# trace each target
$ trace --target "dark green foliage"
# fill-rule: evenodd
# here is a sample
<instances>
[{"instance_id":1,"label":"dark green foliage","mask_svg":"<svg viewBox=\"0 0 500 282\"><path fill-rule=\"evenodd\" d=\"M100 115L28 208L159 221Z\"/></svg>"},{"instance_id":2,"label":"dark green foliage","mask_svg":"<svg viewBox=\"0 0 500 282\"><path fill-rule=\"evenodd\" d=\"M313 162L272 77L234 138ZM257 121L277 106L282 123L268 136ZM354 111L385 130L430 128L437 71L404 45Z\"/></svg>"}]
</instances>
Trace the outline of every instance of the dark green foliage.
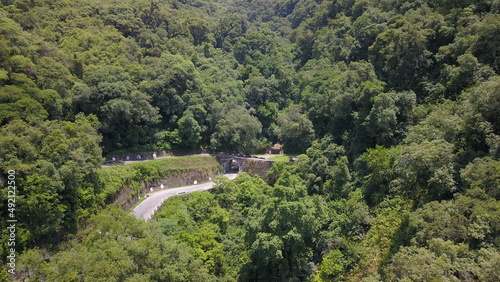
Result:
<instances>
[{"instance_id":1,"label":"dark green foliage","mask_svg":"<svg viewBox=\"0 0 500 282\"><path fill-rule=\"evenodd\" d=\"M306 180L307 189L312 193L318 193L329 197L336 198L346 197L352 188L350 181L351 179L350 171L348 167L348 161L343 147L333 143L330 137L326 137L322 139L314 141L312 145L307 151L306 155L301 155L296 163L300 169L299 172L302 173L302 177Z\"/></svg>"},{"instance_id":2,"label":"dark green foliage","mask_svg":"<svg viewBox=\"0 0 500 282\"><path fill-rule=\"evenodd\" d=\"M237 108L229 109L221 119L220 119L210 140L211 146L215 151L230 151L235 148L238 152L252 153L258 145L256 142L256 136L262 132L262 125L255 116L250 115L248 111L241 107Z\"/></svg>"},{"instance_id":3,"label":"dark green foliage","mask_svg":"<svg viewBox=\"0 0 500 282\"><path fill-rule=\"evenodd\" d=\"M1 147L1 163L3 200L6 201L7 192L6 173L10 170L16 170L17 195L19 195L16 213L20 222L19 229L22 235L19 239L20 246L32 245L36 242L43 242L54 236L75 227L84 209L91 208L95 204L86 202L85 193L93 194L99 191L86 191L81 185L80 180L93 176L92 168L100 164L101 160L101 150L97 144L101 138L95 131L98 124L96 116L88 116L78 115L76 122L42 121L27 123L19 120L11 122L2 128L0 141ZM6 210L2 211L6 218Z\"/></svg>"},{"instance_id":4,"label":"dark green foliage","mask_svg":"<svg viewBox=\"0 0 500 282\"><path fill-rule=\"evenodd\" d=\"M101 0L53 1L4 0L0 5L0 135L1 201L7 205L6 171L15 169L19 194L17 201L19 273L14 279L36 281L328 281L498 281L500 249L499 204L500 110L499 1L311 0L234 0L230 1L174 0L165 1L129 0L110 3ZM99 169L103 151L198 150L234 153L263 153L275 142L282 142L288 153L304 153L291 162L276 164L269 171L267 181L244 174L234 181L219 178L213 192L202 192L169 199L154 221L141 224L113 207L100 212L111 201L128 201L137 196L145 183L201 167L209 174L221 170L214 158L201 156L178 159L167 159ZM5 245L0 251L5 259Z\"/></svg>"},{"instance_id":5,"label":"dark green foliage","mask_svg":"<svg viewBox=\"0 0 500 282\"><path fill-rule=\"evenodd\" d=\"M183 117L178 120L179 133L179 137L181 138L182 145L188 148L198 148L202 137L201 136L202 128L194 118L193 114L191 112L187 111Z\"/></svg>"},{"instance_id":6,"label":"dark green foliage","mask_svg":"<svg viewBox=\"0 0 500 282\"><path fill-rule=\"evenodd\" d=\"M61 280L83 280L90 279L96 281L100 280L113 281L163 281L171 279L178 281L213 281L214 277L210 275L186 244L175 241L172 237L162 234L160 226L146 223L134 218L117 208L112 206L92 217L87 227L76 235L85 240L73 240L67 243L67 248L51 256L50 264L43 260L44 255L43 251L35 249L23 255L20 261L20 271L29 270L30 279L50 280L54 281Z\"/></svg>"}]
</instances>

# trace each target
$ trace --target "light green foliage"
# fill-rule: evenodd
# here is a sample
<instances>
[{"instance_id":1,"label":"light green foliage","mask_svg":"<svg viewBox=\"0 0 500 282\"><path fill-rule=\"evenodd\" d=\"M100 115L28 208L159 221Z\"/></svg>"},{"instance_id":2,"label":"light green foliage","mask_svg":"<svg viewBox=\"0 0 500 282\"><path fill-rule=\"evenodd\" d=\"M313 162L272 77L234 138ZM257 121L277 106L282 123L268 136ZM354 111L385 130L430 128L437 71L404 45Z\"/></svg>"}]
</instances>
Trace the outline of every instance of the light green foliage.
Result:
<instances>
[{"instance_id":1,"label":"light green foliage","mask_svg":"<svg viewBox=\"0 0 500 282\"><path fill-rule=\"evenodd\" d=\"M337 250L332 250L325 256L324 256L322 264L313 281L329 281L333 279L341 280L345 279L344 275L346 271L346 266L348 263L344 257L341 251Z\"/></svg>"},{"instance_id":2,"label":"light green foliage","mask_svg":"<svg viewBox=\"0 0 500 282\"><path fill-rule=\"evenodd\" d=\"M98 0L4 0L0 6L0 177L2 206L7 206L7 170L16 169L18 192L16 206L20 280L69 281L414 281L498 281L500 235L498 161L500 155L499 84L499 1L313 0L170 0L166 1L128 0L109 2ZM202 167L201 173L218 173L221 168L215 158L198 156L166 159L98 169L103 152L202 150L260 154L275 142L282 142L289 153L305 153L292 162L282 162L271 167L266 180L242 174L234 182L220 177L214 190L170 198L152 222L139 222L112 207L101 210L110 202L134 200L146 183ZM0 252L5 261L6 246ZM3 270L0 279L8 277Z\"/></svg>"},{"instance_id":3,"label":"light green foliage","mask_svg":"<svg viewBox=\"0 0 500 282\"><path fill-rule=\"evenodd\" d=\"M249 279L267 279L271 277L275 279L289 279L293 277L300 277L311 271L307 264L308 259L312 254L318 232L324 223L326 214L323 200L318 197L307 197L305 187L297 177L284 173L271 191L270 197L263 204L250 210L247 226L247 241L251 246L250 257L253 263L255 276Z\"/></svg>"},{"instance_id":4,"label":"light green foliage","mask_svg":"<svg viewBox=\"0 0 500 282\"><path fill-rule=\"evenodd\" d=\"M301 113L300 108L294 107L286 110L286 112L280 113L277 120L277 126L275 130L275 133L278 139L282 141L288 153L304 152L311 144L314 138L314 131L312 123L305 115Z\"/></svg>"},{"instance_id":5,"label":"light green foliage","mask_svg":"<svg viewBox=\"0 0 500 282\"><path fill-rule=\"evenodd\" d=\"M328 219L329 224L326 230L321 231L320 238L318 245L323 255L323 259L319 268L314 277L314 281L326 281L337 278L342 280L347 278L350 271L354 268L361 258L362 253L359 244L365 235L372 222L372 216L369 209L364 200L360 190L358 190L350 193L348 198L329 202Z\"/></svg>"},{"instance_id":6,"label":"light green foliage","mask_svg":"<svg viewBox=\"0 0 500 282\"><path fill-rule=\"evenodd\" d=\"M306 184L309 191L313 193L318 193L326 196L330 198L339 198L347 196L352 186L350 185L351 175L348 166L344 148L332 142L331 138L328 136L322 139L314 141L312 145L307 151L306 155L301 155L297 161L297 164L302 174L303 178L307 180Z\"/></svg>"},{"instance_id":7,"label":"light green foliage","mask_svg":"<svg viewBox=\"0 0 500 282\"><path fill-rule=\"evenodd\" d=\"M497 248L499 247L498 235L500 231L500 225L498 224L500 215L500 207L498 201L485 194L483 190L477 188L469 190L463 195L458 196L455 203L460 213L468 218L467 238L472 247L486 246L490 243Z\"/></svg>"},{"instance_id":8,"label":"light green foliage","mask_svg":"<svg viewBox=\"0 0 500 282\"><path fill-rule=\"evenodd\" d=\"M396 193L400 193L416 201L426 200L439 198L450 194L457 191L456 181L453 174L453 159L452 144L442 140L436 140L431 142L425 141L420 144L416 144L405 146L397 158L394 163L394 168L397 178L391 182L390 189Z\"/></svg>"},{"instance_id":9,"label":"light green foliage","mask_svg":"<svg viewBox=\"0 0 500 282\"><path fill-rule=\"evenodd\" d=\"M215 131L210 140L211 146L214 150L225 151L230 151L233 147L239 152L243 152L250 153L254 151L256 137L262 130L262 125L255 116L250 115L246 109L239 107L230 109L222 117L215 128Z\"/></svg>"},{"instance_id":10,"label":"light green foliage","mask_svg":"<svg viewBox=\"0 0 500 282\"><path fill-rule=\"evenodd\" d=\"M38 248L34 248L29 250L23 254L20 258L19 265L20 265L19 272L24 273L28 273L27 278L35 280L39 280L44 279L41 273L50 271L49 266L45 260L44 262L44 251Z\"/></svg>"},{"instance_id":11,"label":"light green foliage","mask_svg":"<svg viewBox=\"0 0 500 282\"><path fill-rule=\"evenodd\" d=\"M128 197L131 198L137 195L143 187L143 182L148 182L157 181L170 175L176 175L181 172L195 169L202 170L207 174L216 173L220 172L221 168L215 157L207 156L188 156L184 157L180 157L161 159L144 162L135 163L125 166L114 166L100 169L96 171L97 177L96 189L100 188L103 192L98 196L103 200L111 200L121 189L130 187L134 188L129 193Z\"/></svg>"},{"instance_id":12,"label":"light green foliage","mask_svg":"<svg viewBox=\"0 0 500 282\"><path fill-rule=\"evenodd\" d=\"M418 125L416 125L410 128L404 142L407 143L420 143L425 140L430 141L442 139L450 143L456 141L458 138L463 121L458 112L457 105L451 102L447 102L436 106Z\"/></svg>"},{"instance_id":13,"label":"light green foliage","mask_svg":"<svg viewBox=\"0 0 500 282\"><path fill-rule=\"evenodd\" d=\"M179 240L188 243L198 257L203 260L211 273L219 275L235 275L235 269L245 266L245 271L239 274L242 280L265 279L269 277L284 277L303 276L302 271L310 272L307 262L315 245L315 238L326 217L324 201L318 197L310 197L306 195L306 190L298 177L285 173L279 179L273 188L269 187L260 179L243 174L234 181L227 182L221 179L218 186L213 189L213 193L201 192L166 201L164 209L158 215L161 224L166 224L167 220L174 219L184 231L176 233ZM228 261L224 257L223 252L237 252L242 257L238 260L232 259ZM169 224L168 230L172 230L172 224ZM233 236L240 233L239 238Z\"/></svg>"},{"instance_id":14,"label":"light green foliage","mask_svg":"<svg viewBox=\"0 0 500 282\"><path fill-rule=\"evenodd\" d=\"M487 248L483 248L478 251L477 261L478 260L477 270L476 272L480 280L493 280L497 278L500 274L498 268L498 262L500 258L500 253L497 249Z\"/></svg>"},{"instance_id":15,"label":"light green foliage","mask_svg":"<svg viewBox=\"0 0 500 282\"><path fill-rule=\"evenodd\" d=\"M187 244L196 258L200 259L211 274L230 279L234 279L239 276L239 269L250 260L243 240L245 236L241 212L248 208L262 196L262 189L265 184L261 179L243 175L234 182L225 180L221 178L217 179L218 186L214 188L213 193L205 192L199 192L179 197L172 198L166 201L161 211L157 214L161 228L165 234L175 235L178 240ZM228 252L234 256L228 257Z\"/></svg>"},{"instance_id":16,"label":"light green foliage","mask_svg":"<svg viewBox=\"0 0 500 282\"><path fill-rule=\"evenodd\" d=\"M445 240L450 240L458 243L462 243L466 241L467 234L466 217L460 213L456 206L451 202L430 202L420 209L417 210L410 218L410 225L417 230L415 240L420 244L424 244L432 238L441 238Z\"/></svg>"},{"instance_id":17,"label":"light green foliage","mask_svg":"<svg viewBox=\"0 0 500 282\"><path fill-rule=\"evenodd\" d=\"M472 188L480 188L487 192L487 194L499 200L500 198L500 162L496 160L486 157L487 158L477 159L467 165L461 172L461 176L467 183Z\"/></svg>"},{"instance_id":18,"label":"light green foliage","mask_svg":"<svg viewBox=\"0 0 500 282\"><path fill-rule=\"evenodd\" d=\"M397 143L405 133L411 121L413 109L416 103L416 98L414 93L410 91L407 92L391 93L386 94L382 93L373 98L373 105L363 125L365 126L369 137L374 140L376 144L385 145L392 145Z\"/></svg>"},{"instance_id":19,"label":"light green foliage","mask_svg":"<svg viewBox=\"0 0 500 282\"><path fill-rule=\"evenodd\" d=\"M42 89L51 89L56 90L61 97L68 103L72 102L67 99L69 94L68 91L73 85L73 78L71 75L69 70L62 64L55 59L50 57L41 57L38 63L37 72L37 81Z\"/></svg>"},{"instance_id":20,"label":"light green foliage","mask_svg":"<svg viewBox=\"0 0 500 282\"><path fill-rule=\"evenodd\" d=\"M386 199L378 205L375 211L376 215L371 223L372 225L361 243L363 256L359 264L353 271L353 276L358 278L369 275L371 269L378 269L386 259L390 258L392 245L402 238L400 234L403 228L411 207L411 202L400 197L396 197L392 199Z\"/></svg>"},{"instance_id":21,"label":"light green foliage","mask_svg":"<svg viewBox=\"0 0 500 282\"><path fill-rule=\"evenodd\" d=\"M439 256L432 252L424 248L408 247L402 249L399 253L394 256L393 262L387 270L392 274L388 278L395 281L430 281L434 280L439 281L461 281L452 275L454 271L453 266L449 258L445 255Z\"/></svg>"},{"instance_id":22,"label":"light green foliage","mask_svg":"<svg viewBox=\"0 0 500 282\"><path fill-rule=\"evenodd\" d=\"M115 207L110 207L90 219L88 227L80 231L79 236L84 236L84 240L80 242L76 240L68 242L68 249L51 256L49 265L42 261L40 251L31 251L21 256L20 261L22 269L29 269L32 277L36 277L40 279L55 281L85 280L89 279L93 281L118 281L128 279L133 282L138 276L148 280L160 280L171 279L187 281L210 281L213 277L208 274L206 269L200 266L200 261L196 259L185 244L177 242L170 237L163 235L157 226L146 223L136 219Z\"/></svg>"},{"instance_id":23,"label":"light green foliage","mask_svg":"<svg viewBox=\"0 0 500 282\"><path fill-rule=\"evenodd\" d=\"M269 160L277 162L289 162L291 161L291 157L289 156L277 156L269 158Z\"/></svg>"},{"instance_id":24,"label":"light green foliage","mask_svg":"<svg viewBox=\"0 0 500 282\"><path fill-rule=\"evenodd\" d=\"M48 117L48 113L38 101L34 99L20 87L11 85L7 85L0 88L0 98L2 103L0 106L0 119L1 124L5 124L11 120L22 119L26 121L44 119Z\"/></svg>"},{"instance_id":25,"label":"light green foliage","mask_svg":"<svg viewBox=\"0 0 500 282\"><path fill-rule=\"evenodd\" d=\"M156 133L155 134L153 138L154 138L154 142L153 149L157 150L158 151L163 151L161 150L169 151L180 145L181 141L180 137L179 136L179 131L180 130L176 129L172 131L160 131Z\"/></svg>"},{"instance_id":26,"label":"light green foliage","mask_svg":"<svg viewBox=\"0 0 500 282\"><path fill-rule=\"evenodd\" d=\"M429 248L421 248L413 246L408 247L404 247L393 257L392 262L384 269L387 274L387 279L398 281L430 280L449 281L459 281L473 277L477 277L481 280L494 280L496 275L498 275L498 271L494 269L496 262L492 262L498 258L498 251L493 249L481 249L478 251L469 251L467 244L454 244L453 242L440 239L432 239L429 243Z\"/></svg>"},{"instance_id":27,"label":"light green foliage","mask_svg":"<svg viewBox=\"0 0 500 282\"><path fill-rule=\"evenodd\" d=\"M217 186L211 191L218 196L217 197L222 208L233 208L240 212L242 211L247 212L248 208L255 204L260 203L265 196L264 193L269 188L263 180L259 178L253 178L243 172L235 181L227 181L220 179Z\"/></svg>"},{"instance_id":28,"label":"light green foliage","mask_svg":"<svg viewBox=\"0 0 500 282\"><path fill-rule=\"evenodd\" d=\"M350 193L348 197L337 201L333 201L329 202L329 218L330 224L327 231L324 234L328 240L339 242L338 237L347 238L357 241L362 239L372 222L372 216L368 207L364 201L363 196L360 190L357 190Z\"/></svg>"},{"instance_id":29,"label":"light green foliage","mask_svg":"<svg viewBox=\"0 0 500 282\"><path fill-rule=\"evenodd\" d=\"M458 195L454 201L430 202L411 214L409 224L416 236L411 241L411 246L403 248L391 258L391 263L383 270L390 279L403 281L409 277L413 279L434 279L455 281L474 276L487 280L497 274L493 268L495 264L492 260L498 256L498 226L497 222L499 209L498 202L485 194L480 188L470 190L464 195ZM489 255L488 259L484 258L485 252Z\"/></svg>"}]
</instances>

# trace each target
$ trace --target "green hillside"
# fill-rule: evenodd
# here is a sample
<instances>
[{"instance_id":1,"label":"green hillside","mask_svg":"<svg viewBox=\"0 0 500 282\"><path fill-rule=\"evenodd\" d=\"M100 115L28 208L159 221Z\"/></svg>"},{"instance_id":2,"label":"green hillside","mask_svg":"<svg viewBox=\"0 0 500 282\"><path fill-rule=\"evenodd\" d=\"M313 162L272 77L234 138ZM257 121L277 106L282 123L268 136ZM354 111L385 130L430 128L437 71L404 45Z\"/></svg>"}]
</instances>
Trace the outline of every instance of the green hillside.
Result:
<instances>
[{"instance_id":1,"label":"green hillside","mask_svg":"<svg viewBox=\"0 0 500 282\"><path fill-rule=\"evenodd\" d=\"M2 280L35 281L498 281L500 276L500 2L496 0L437 1L433 0L132 0L112 1L90 0L2 0L0 6L0 218L17 220L15 233L16 275L9 274L11 223L1 220ZM119 189L118 183L129 176L133 184L163 176L165 169L160 163L140 164L133 168L98 169L105 155L113 152L202 150L209 152L262 154L279 141L288 154L299 156L294 162L276 162L265 181L245 174L232 181L221 179L213 190L170 198L154 221L139 221L105 200ZM176 170L192 166L192 162L177 164ZM15 181L15 204L11 197Z\"/></svg>"}]
</instances>

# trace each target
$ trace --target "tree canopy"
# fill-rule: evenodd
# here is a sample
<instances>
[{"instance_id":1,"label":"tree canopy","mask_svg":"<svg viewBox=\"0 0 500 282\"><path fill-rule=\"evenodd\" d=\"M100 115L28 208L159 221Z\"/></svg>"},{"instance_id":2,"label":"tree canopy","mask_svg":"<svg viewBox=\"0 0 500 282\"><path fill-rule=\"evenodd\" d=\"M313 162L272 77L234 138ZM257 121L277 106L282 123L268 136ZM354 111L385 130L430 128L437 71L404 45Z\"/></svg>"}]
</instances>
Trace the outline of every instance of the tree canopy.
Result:
<instances>
[{"instance_id":1,"label":"tree canopy","mask_svg":"<svg viewBox=\"0 0 500 282\"><path fill-rule=\"evenodd\" d=\"M116 1L84 0L2 0L0 8L0 201L8 207L8 172L15 169L18 195L16 199L18 274L12 279L36 281L403 281L416 280L459 281L493 281L499 278L500 236L500 117L500 37L499 2L490 0L444 1L290 0L130 0ZM139 222L111 203L119 190L129 200L136 196L145 181L157 181L171 171L159 161L107 170L100 168L104 155L121 152L200 150L206 152L261 154L278 142L295 161L275 163L265 179L242 174L234 182L220 177L214 190L175 197L166 201L154 220ZM204 170L219 171L210 164L194 158ZM0 223L2 242L8 235L5 220ZM9 248L3 245L0 250L4 261ZM8 212L5 208L0 213L5 219Z\"/></svg>"}]
</instances>

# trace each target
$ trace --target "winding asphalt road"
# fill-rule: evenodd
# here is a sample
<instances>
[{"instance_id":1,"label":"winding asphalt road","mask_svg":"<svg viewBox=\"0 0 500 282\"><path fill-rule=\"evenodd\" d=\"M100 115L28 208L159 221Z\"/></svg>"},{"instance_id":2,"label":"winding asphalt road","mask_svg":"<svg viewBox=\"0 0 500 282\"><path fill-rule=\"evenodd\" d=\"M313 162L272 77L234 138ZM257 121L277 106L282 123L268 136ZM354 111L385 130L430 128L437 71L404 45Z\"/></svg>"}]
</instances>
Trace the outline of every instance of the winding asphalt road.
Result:
<instances>
[{"instance_id":1,"label":"winding asphalt road","mask_svg":"<svg viewBox=\"0 0 500 282\"><path fill-rule=\"evenodd\" d=\"M147 198L134 208L132 213L136 218L141 219L148 220L152 217L156 210L160 207L164 200L172 196L200 191L210 190L216 184L213 182L209 182L196 185L187 186L175 188L166 189L148 194L149 195ZM226 174L224 175L230 179L235 179L237 176L237 174Z\"/></svg>"}]
</instances>

